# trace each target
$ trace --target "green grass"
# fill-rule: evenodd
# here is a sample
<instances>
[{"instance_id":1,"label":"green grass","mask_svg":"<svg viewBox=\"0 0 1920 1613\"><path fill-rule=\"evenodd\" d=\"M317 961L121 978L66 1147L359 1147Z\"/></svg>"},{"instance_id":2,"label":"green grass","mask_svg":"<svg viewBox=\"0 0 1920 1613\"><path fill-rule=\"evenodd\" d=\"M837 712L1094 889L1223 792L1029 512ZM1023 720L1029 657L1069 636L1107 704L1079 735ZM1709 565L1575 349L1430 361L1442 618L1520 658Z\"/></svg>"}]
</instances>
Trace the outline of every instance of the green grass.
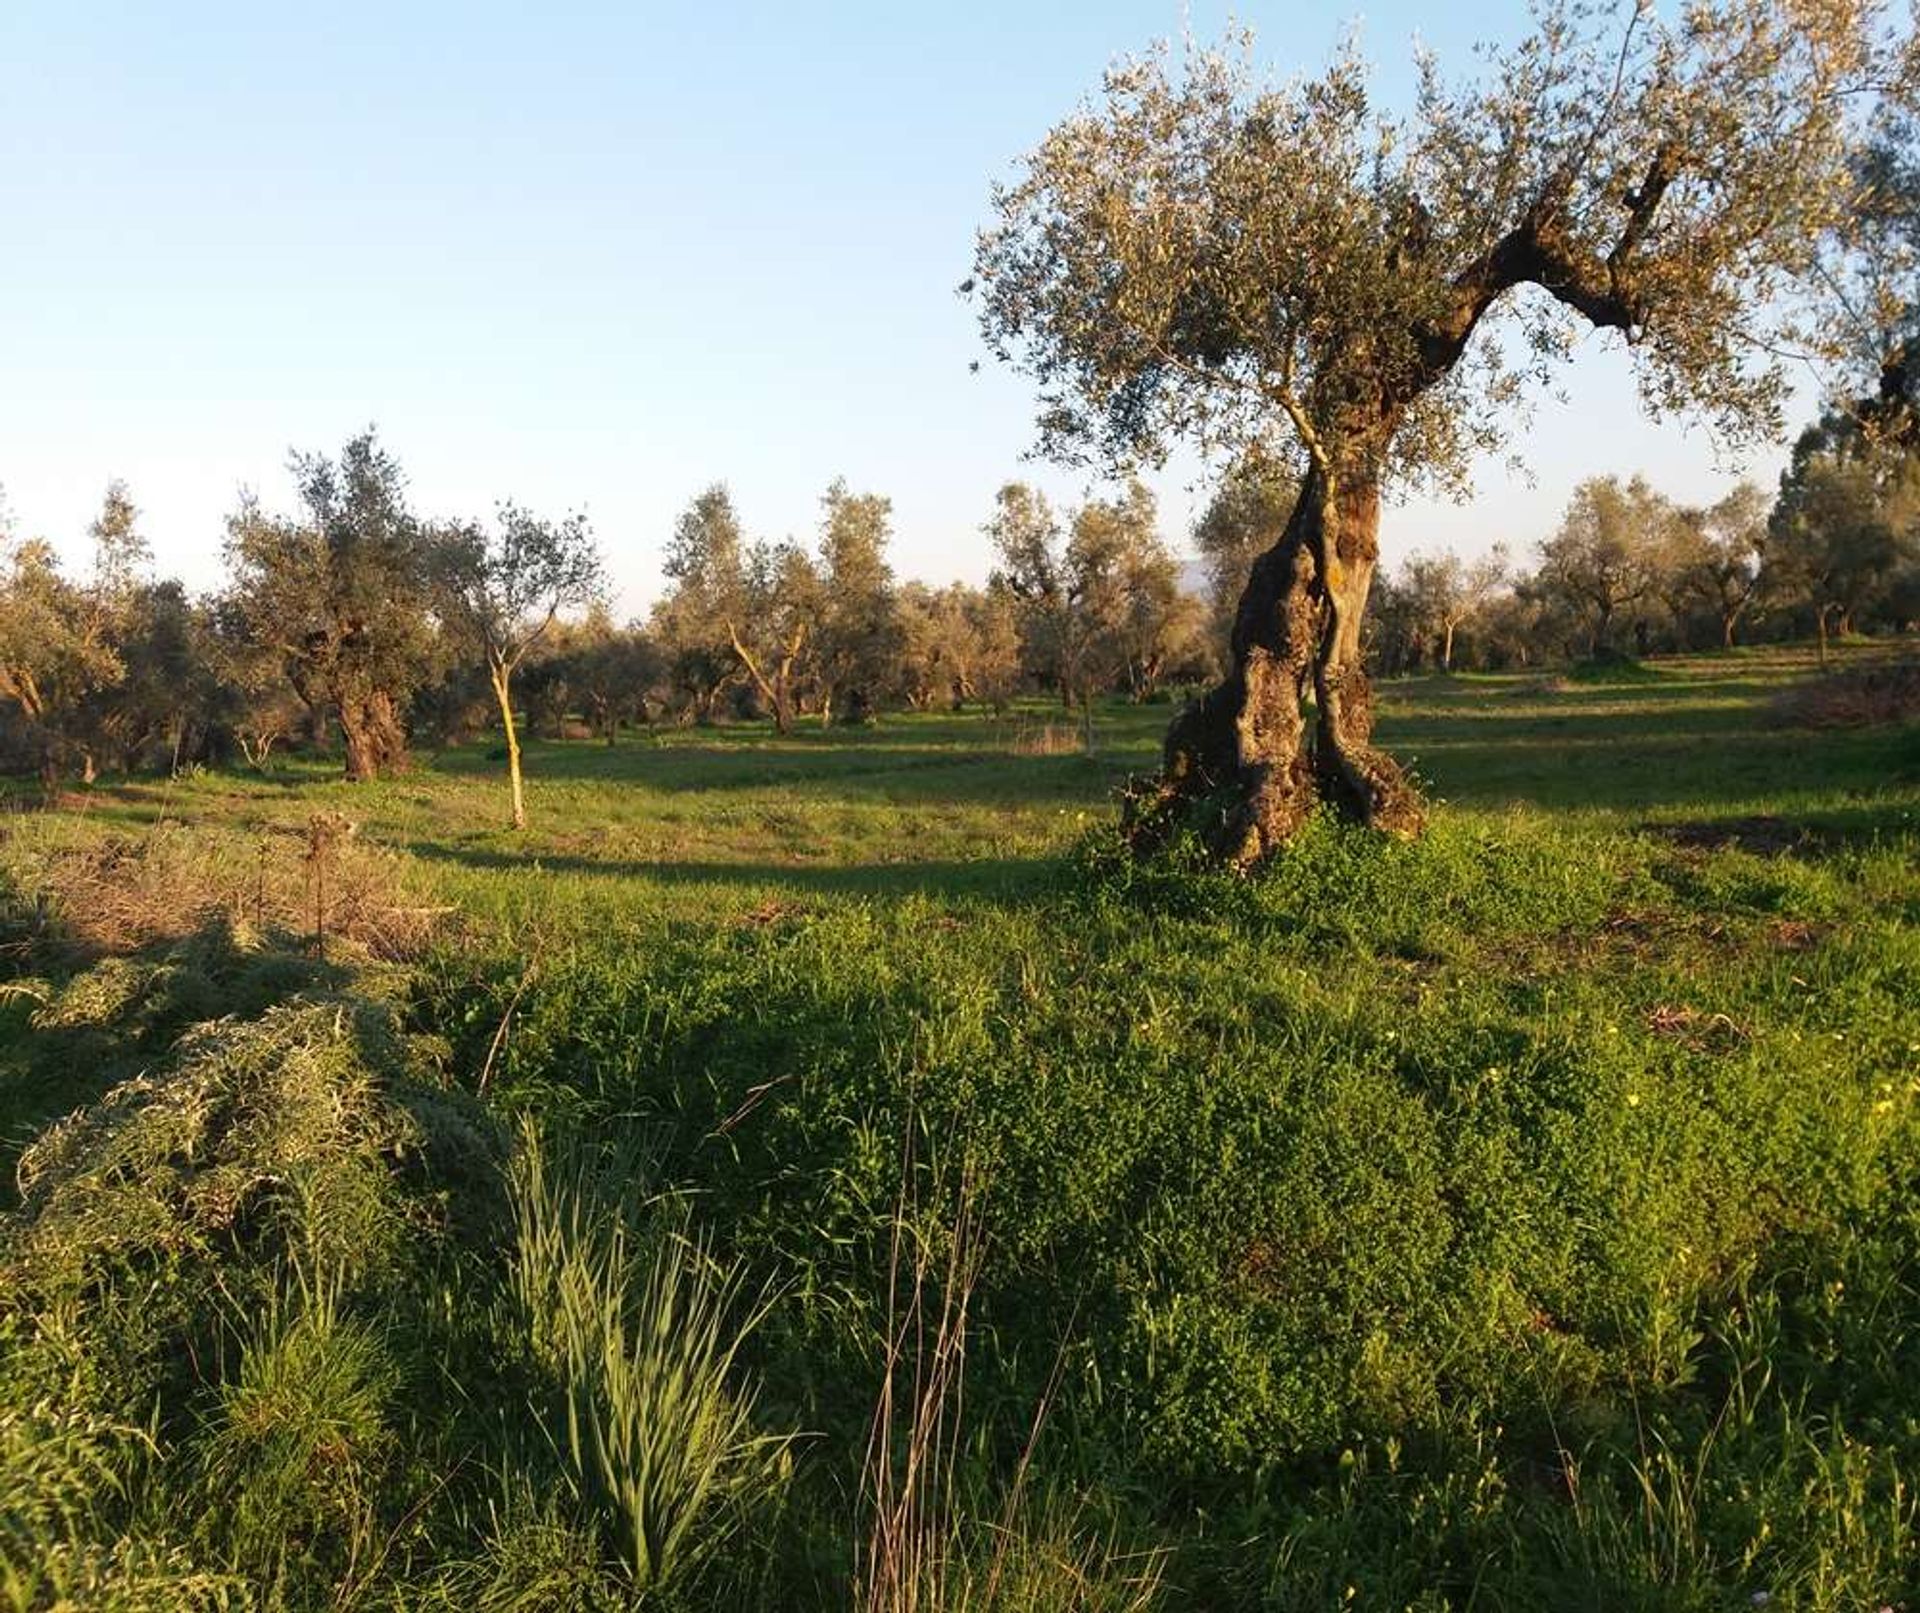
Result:
<instances>
[{"instance_id":1,"label":"green grass","mask_svg":"<svg viewBox=\"0 0 1920 1613\"><path fill-rule=\"evenodd\" d=\"M1443 802L1422 842L1400 846L1319 822L1258 881L1119 860L1108 835L1117 783L1153 763L1168 707L1102 709L1095 757L1021 753L1048 713L896 716L862 732L742 728L528 748L530 831L506 831L504 779L478 746L427 758L401 780L352 788L313 765L107 787L4 820L0 1123L14 1150L76 1104L105 1103L27 1155L29 1185L0 1246L0 1388L20 1473L54 1472L23 1555L110 1573L219 1587L241 1557L272 1562L284 1606L847 1606L871 1532L868 1440L897 1300L900 1235L938 1271L964 1201L985 1237L945 1469L942 1582L972 1605L1625 1609L1876 1608L1919 1598L1920 1328L1920 730L1777 727L1768 703L1812 658L1773 650L1551 676L1430 677L1383 688L1381 734ZM504 1157L524 1118L573 1156L639 1161L693 1241L623 1243L578 1310L613 1320L571 1397L529 1345ZM731 1449L788 1453L751 1513L699 1501L691 1469L645 1505L685 1524L685 1577L649 1592L628 1548L644 1462L599 1457L588 1423L555 1434L569 1400L597 1416L658 1366L624 1329L676 1283L703 1305L707 1399ZM325 810L359 825L335 868L328 954L315 958L305 825ZM346 1387L309 1404L286 1368L309 1358Z\"/></svg>"}]
</instances>

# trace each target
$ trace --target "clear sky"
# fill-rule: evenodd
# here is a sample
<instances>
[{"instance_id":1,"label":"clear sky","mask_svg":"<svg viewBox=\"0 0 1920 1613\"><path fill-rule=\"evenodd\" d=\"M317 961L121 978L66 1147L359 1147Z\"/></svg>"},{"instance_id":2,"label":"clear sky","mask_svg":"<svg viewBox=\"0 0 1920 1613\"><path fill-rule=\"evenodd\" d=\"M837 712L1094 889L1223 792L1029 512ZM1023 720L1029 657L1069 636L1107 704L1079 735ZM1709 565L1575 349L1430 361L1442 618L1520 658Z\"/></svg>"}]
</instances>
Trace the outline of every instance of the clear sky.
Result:
<instances>
[{"instance_id":1,"label":"clear sky","mask_svg":"<svg viewBox=\"0 0 1920 1613\"><path fill-rule=\"evenodd\" d=\"M1023 473L1072 498L1083 482L1020 463L1032 435L1026 381L988 364L959 295L991 184L1096 82L1111 58L1187 29L1212 39L1230 15L1210 0L701 5L385 1L295 7L225 0L0 0L0 478L18 526L75 554L109 476L129 481L162 568L203 587L219 580L222 521L243 484L284 504L288 447L331 448L371 421L404 462L423 511L482 515L500 498L591 513L628 611L658 591L658 558L676 512L706 483L723 478L757 536L809 535L832 477L893 496L898 569L930 578L985 576L984 522L999 482ZM1568 401L1543 403L1525 443L1533 485L1487 465L1471 506L1412 503L1388 514L1388 559L1416 548L1527 545L1548 530L1582 475L1643 469L1676 497L1714 496L1731 480L1700 434L1640 421L1622 362L1596 349L1567 372ZM1317 68L1357 25L1387 102L1404 94L1416 35L1462 66L1474 36L1524 26L1519 0L1503 15L1390 2L1378 8L1241 0L1264 59L1283 71ZM1188 463L1159 478L1165 533L1179 548L1204 491ZM1770 483L1783 455L1748 465Z\"/></svg>"}]
</instances>

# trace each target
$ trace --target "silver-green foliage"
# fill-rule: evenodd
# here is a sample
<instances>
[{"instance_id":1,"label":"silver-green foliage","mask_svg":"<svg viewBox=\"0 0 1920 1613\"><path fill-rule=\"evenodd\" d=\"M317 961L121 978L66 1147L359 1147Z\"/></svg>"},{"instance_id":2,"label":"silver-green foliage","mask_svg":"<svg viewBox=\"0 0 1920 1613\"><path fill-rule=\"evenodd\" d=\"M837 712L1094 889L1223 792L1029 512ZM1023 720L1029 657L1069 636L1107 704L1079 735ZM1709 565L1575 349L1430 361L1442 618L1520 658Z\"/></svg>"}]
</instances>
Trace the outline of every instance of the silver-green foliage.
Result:
<instances>
[{"instance_id":1,"label":"silver-green foliage","mask_svg":"<svg viewBox=\"0 0 1920 1613\"><path fill-rule=\"evenodd\" d=\"M21 1208L0 1248L0 1271L41 1292L81 1288L121 1261L209 1253L239 1227L271 1231L263 1253L284 1254L319 1270L375 1267L403 1236L404 1221L392 1187L391 1160L422 1144L419 1128L405 1111L387 1101L380 1071L397 1054L384 1012L358 1000L312 1000L285 1004L253 1022L216 1021L189 1032L167 1068L121 1083L102 1101L51 1126L24 1151L18 1168Z\"/></svg>"}]
</instances>

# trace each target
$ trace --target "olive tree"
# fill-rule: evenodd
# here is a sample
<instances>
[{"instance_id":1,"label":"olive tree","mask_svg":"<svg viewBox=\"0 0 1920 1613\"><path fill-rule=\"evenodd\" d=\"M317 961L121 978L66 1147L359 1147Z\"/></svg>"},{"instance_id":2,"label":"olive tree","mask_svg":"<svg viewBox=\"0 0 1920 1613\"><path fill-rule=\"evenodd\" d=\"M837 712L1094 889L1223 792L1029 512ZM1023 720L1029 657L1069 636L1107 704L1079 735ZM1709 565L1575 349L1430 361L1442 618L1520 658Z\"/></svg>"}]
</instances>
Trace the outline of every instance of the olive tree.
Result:
<instances>
[{"instance_id":1,"label":"olive tree","mask_svg":"<svg viewBox=\"0 0 1920 1613\"><path fill-rule=\"evenodd\" d=\"M903 636L896 609L894 576L885 554L892 537L892 504L886 495L853 492L843 479L836 478L823 496L818 571L821 599L814 644L820 681L820 714L823 725L838 717L853 724L867 720L898 661Z\"/></svg>"},{"instance_id":2,"label":"olive tree","mask_svg":"<svg viewBox=\"0 0 1920 1613\"><path fill-rule=\"evenodd\" d=\"M231 580L230 607L247 642L278 657L290 683L315 717L338 716L344 741L346 777L363 781L397 769L406 762L405 702L429 670L435 654L433 613L435 533L410 512L402 467L370 430L349 440L337 457L296 452L289 461L301 507L293 516L274 515L248 492L228 524L226 551Z\"/></svg>"},{"instance_id":3,"label":"olive tree","mask_svg":"<svg viewBox=\"0 0 1920 1613\"><path fill-rule=\"evenodd\" d=\"M1588 629L1588 653L1596 657L1614 649L1613 628L1621 612L1653 595L1660 581L1664 542L1676 516L1671 504L1638 475L1626 482L1611 476L1586 479L1575 488L1558 530L1538 545L1539 563L1533 582L1534 589Z\"/></svg>"},{"instance_id":4,"label":"olive tree","mask_svg":"<svg viewBox=\"0 0 1920 1613\"><path fill-rule=\"evenodd\" d=\"M748 551L740 520L726 486L715 483L696 496L677 520L661 567L670 587L653 608L652 629L667 654L670 680L685 699L685 715L704 724L715 719L720 695L742 670L730 625L745 619Z\"/></svg>"},{"instance_id":5,"label":"olive tree","mask_svg":"<svg viewBox=\"0 0 1920 1613\"><path fill-rule=\"evenodd\" d=\"M1322 799L1358 820L1404 835L1420 828L1423 807L1399 767L1372 745L1373 703L1361 665L1361 622L1375 570L1382 494L1410 481L1460 488L1472 459L1501 440L1522 382L1566 355L1583 329L1608 333L1626 346L1652 409L1697 413L1730 442L1777 430L1786 381L1780 350L1825 230L1847 209L1862 108L1909 80L1911 44L1874 0L1702 0L1667 22L1642 3L1612 9L1548 0L1525 40L1485 54L1478 76L1452 83L1426 58L1415 109L1396 119L1373 107L1363 62L1346 51L1320 76L1284 86L1256 82L1243 49L1195 54L1179 69L1161 52L1114 68L1102 96L1057 125L995 197L995 218L977 241L974 281L987 344L1038 381L1041 448L1066 458L1157 459L1177 438L1229 457L1264 446L1301 466L1300 496L1252 570L1236 616L1229 675L1169 730L1158 786L1135 800L1131 830L1143 849L1190 827L1221 857L1247 866L1290 837ZM1310 738L1301 705L1310 692L1318 715Z\"/></svg>"},{"instance_id":6,"label":"olive tree","mask_svg":"<svg viewBox=\"0 0 1920 1613\"><path fill-rule=\"evenodd\" d=\"M589 605L599 594L602 583L601 555L586 516L576 513L557 521L544 519L509 501L500 504L492 531L471 528L453 534L447 542L446 599L449 620L484 657L489 684L502 720L509 772L512 828L526 827L521 749L513 709L512 678L528 655L543 642L563 610Z\"/></svg>"},{"instance_id":7,"label":"olive tree","mask_svg":"<svg viewBox=\"0 0 1920 1613\"><path fill-rule=\"evenodd\" d=\"M790 733L810 645L824 613L821 577L808 553L791 541L777 544L758 542L748 550L738 614L727 617L727 628L736 656L770 711L778 734Z\"/></svg>"},{"instance_id":8,"label":"olive tree","mask_svg":"<svg viewBox=\"0 0 1920 1613\"><path fill-rule=\"evenodd\" d=\"M1673 559L1679 598L1708 614L1718 628L1721 648L1733 648L1739 624L1753 606L1766 575L1768 529L1773 500L1756 484L1744 480L1716 503L1704 509L1684 512Z\"/></svg>"},{"instance_id":9,"label":"olive tree","mask_svg":"<svg viewBox=\"0 0 1920 1613\"><path fill-rule=\"evenodd\" d=\"M1852 633L1864 615L1897 590L1898 578L1920 566L1920 455L1895 441L1862 434L1845 418L1831 417L1799 438L1769 521L1767 586L1780 598L1810 608L1818 639L1820 660L1826 663L1829 632Z\"/></svg>"},{"instance_id":10,"label":"olive tree","mask_svg":"<svg viewBox=\"0 0 1920 1613\"><path fill-rule=\"evenodd\" d=\"M1438 663L1441 673L1453 672L1455 637L1461 629L1474 621L1508 580L1509 562L1505 548L1497 545L1491 552L1470 563L1450 552L1411 556L1403 567L1400 583L1412 619L1439 639Z\"/></svg>"},{"instance_id":11,"label":"olive tree","mask_svg":"<svg viewBox=\"0 0 1920 1613\"><path fill-rule=\"evenodd\" d=\"M92 775L92 756L75 739L76 719L91 692L118 683L125 671L115 646L104 633L88 589L63 577L53 547L42 539L0 542L0 711L10 708L34 767L48 789L54 785L69 762L80 754L88 777Z\"/></svg>"},{"instance_id":12,"label":"olive tree","mask_svg":"<svg viewBox=\"0 0 1920 1613\"><path fill-rule=\"evenodd\" d=\"M1019 601L1023 653L1028 669L1056 691L1064 707L1089 709L1093 693L1111 671L1102 660L1113 648L1122 593L1117 561L1128 543L1128 529L1142 518L1140 500L1088 503L1061 520L1044 494L1023 483L1008 483L998 492L995 515L985 528L1000 562L993 579ZM1149 526L1153 517L1149 506L1143 514Z\"/></svg>"},{"instance_id":13,"label":"olive tree","mask_svg":"<svg viewBox=\"0 0 1920 1613\"><path fill-rule=\"evenodd\" d=\"M92 576L83 584L64 577L56 553L44 540L16 541L0 501L0 702L12 708L42 782L51 787L66 767L77 762L84 781L93 781L101 753L114 738L119 712L112 697L128 676L125 653L143 586L140 575L150 556L146 542L137 529L138 513L123 481L108 484L100 513L88 528L93 550Z\"/></svg>"}]
</instances>

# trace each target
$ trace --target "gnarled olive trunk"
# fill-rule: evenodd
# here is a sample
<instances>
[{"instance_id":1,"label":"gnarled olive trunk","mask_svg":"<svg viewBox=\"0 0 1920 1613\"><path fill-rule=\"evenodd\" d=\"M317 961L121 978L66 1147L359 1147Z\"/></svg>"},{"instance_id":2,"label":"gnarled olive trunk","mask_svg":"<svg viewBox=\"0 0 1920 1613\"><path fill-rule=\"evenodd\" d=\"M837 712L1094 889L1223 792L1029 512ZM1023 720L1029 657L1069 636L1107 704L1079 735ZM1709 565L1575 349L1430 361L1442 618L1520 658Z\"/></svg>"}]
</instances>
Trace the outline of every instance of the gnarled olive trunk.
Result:
<instances>
[{"instance_id":1,"label":"gnarled olive trunk","mask_svg":"<svg viewBox=\"0 0 1920 1613\"><path fill-rule=\"evenodd\" d=\"M406 737L393 696L378 689L341 697L339 713L346 753L345 772L349 780L366 781L397 770L405 764Z\"/></svg>"},{"instance_id":2,"label":"gnarled olive trunk","mask_svg":"<svg viewBox=\"0 0 1920 1613\"><path fill-rule=\"evenodd\" d=\"M1362 665L1361 628L1378 556L1379 487L1373 475L1349 472L1332 479L1318 466L1310 471L1280 540L1256 560L1238 606L1232 640L1233 667L1226 679L1175 719L1165 742L1162 773L1128 803L1127 830L1137 849L1152 850L1183 830L1193 831L1215 856L1239 866L1253 866L1294 835L1322 800L1353 820L1399 835L1417 833L1424 815L1417 795L1397 765L1372 745L1373 699ZM1309 695L1316 710L1311 732L1303 707Z\"/></svg>"}]
</instances>

